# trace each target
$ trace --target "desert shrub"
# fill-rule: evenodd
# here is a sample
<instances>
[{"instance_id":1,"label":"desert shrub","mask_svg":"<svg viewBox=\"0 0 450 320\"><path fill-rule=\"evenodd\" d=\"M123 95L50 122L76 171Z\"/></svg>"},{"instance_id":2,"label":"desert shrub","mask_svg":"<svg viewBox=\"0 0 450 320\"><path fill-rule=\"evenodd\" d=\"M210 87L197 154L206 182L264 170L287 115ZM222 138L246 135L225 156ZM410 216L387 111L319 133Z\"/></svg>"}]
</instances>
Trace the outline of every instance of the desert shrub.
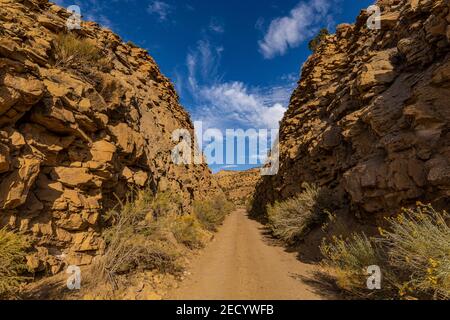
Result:
<instances>
[{"instance_id":1,"label":"desert shrub","mask_svg":"<svg viewBox=\"0 0 450 320\"><path fill-rule=\"evenodd\" d=\"M169 242L164 237L165 232L164 228L165 224L155 221L152 216L152 208L155 204L155 199L150 191L139 191L136 196L130 198L124 203L119 211L113 211L110 214L114 221L112 226L106 230L104 235L107 245L105 253L103 256L96 260L93 266L94 274L98 274L97 279L106 279L115 284L115 277L119 274L127 272L137 268L152 269L156 269L162 272L171 273L175 273L179 271L180 267L178 263L178 253L175 247Z\"/></svg>"},{"instance_id":2,"label":"desert shrub","mask_svg":"<svg viewBox=\"0 0 450 320\"><path fill-rule=\"evenodd\" d=\"M329 35L329 33L328 29L324 28L319 31L319 33L309 42L308 46L311 51L315 52L324 38L328 35Z\"/></svg>"},{"instance_id":3,"label":"desert shrub","mask_svg":"<svg viewBox=\"0 0 450 320\"><path fill-rule=\"evenodd\" d=\"M343 290L354 296L364 297L368 297L372 295L378 295L379 292L367 290L367 279L368 277L367 268L374 265L381 266L383 259L381 253L372 240L365 235L353 234L350 238L346 239L339 237L334 237L331 242L324 241L320 248L321 252L324 257L322 263L322 267L333 276L338 286Z\"/></svg>"},{"instance_id":4,"label":"desert shrub","mask_svg":"<svg viewBox=\"0 0 450 320\"><path fill-rule=\"evenodd\" d=\"M19 286L26 278L21 274L27 270L25 261L26 251L28 247L28 243L25 237L21 235L2 229L0 231L0 298L5 297L8 295L16 293Z\"/></svg>"},{"instance_id":5,"label":"desert shrub","mask_svg":"<svg viewBox=\"0 0 450 320\"><path fill-rule=\"evenodd\" d=\"M229 213L230 207L228 203L222 199L217 198L208 202L208 211L204 217L203 224L195 215L184 215L182 211L182 201L180 197L169 192L161 192L155 195L150 190L136 191L135 196L130 196L125 202L121 203L120 210L110 212L105 218L111 222L111 226L103 233L106 241L106 249L104 255L96 259L92 267L92 280L95 286L97 281L108 280L117 288L117 276L138 269L144 269L157 270L164 273L178 274L182 269L179 259L184 252L183 246L189 249L195 249L202 248L206 242L209 233L202 228L205 221L211 224L220 222L216 215ZM209 216L210 212L215 212Z\"/></svg>"},{"instance_id":6,"label":"desert shrub","mask_svg":"<svg viewBox=\"0 0 450 320\"><path fill-rule=\"evenodd\" d=\"M192 216L187 215L185 216L178 217L172 221L171 230L176 240L180 243L191 249L199 249L204 247L204 232L201 227L198 221Z\"/></svg>"},{"instance_id":7,"label":"desert shrub","mask_svg":"<svg viewBox=\"0 0 450 320\"><path fill-rule=\"evenodd\" d=\"M222 224L228 214L234 210L234 205L230 202L223 196L219 195L211 199L203 201L197 201L194 206L195 215L201 224L204 228L210 231L216 231L218 226Z\"/></svg>"},{"instance_id":8,"label":"desert shrub","mask_svg":"<svg viewBox=\"0 0 450 320\"><path fill-rule=\"evenodd\" d=\"M182 200L180 196L176 195L171 192L160 192L151 200L151 209L155 218L160 218L172 214L178 214L181 210L182 204Z\"/></svg>"},{"instance_id":9,"label":"desert shrub","mask_svg":"<svg viewBox=\"0 0 450 320\"><path fill-rule=\"evenodd\" d=\"M54 45L56 53L57 64L65 67L84 66L97 66L102 69L106 68L110 68L110 62L103 54L101 49L97 47L93 40L87 38L83 38L71 33L59 33L54 39Z\"/></svg>"},{"instance_id":10,"label":"desert shrub","mask_svg":"<svg viewBox=\"0 0 450 320\"><path fill-rule=\"evenodd\" d=\"M398 217L388 219L390 226L389 231L381 230L382 236L381 242L388 252L388 263L396 273L402 281L400 295L408 293L420 297L439 299L450 299L450 228L448 223L450 216L446 211L438 212L432 206L419 204L416 209L405 209Z\"/></svg>"},{"instance_id":11,"label":"desert shrub","mask_svg":"<svg viewBox=\"0 0 450 320\"><path fill-rule=\"evenodd\" d=\"M295 197L282 202L278 202L268 206L268 213L269 225L274 235L289 243L291 243L302 240L311 230L312 227L323 222L326 217L327 200L322 195L324 194L321 189L316 186L305 183L303 185L304 191Z\"/></svg>"},{"instance_id":12,"label":"desert shrub","mask_svg":"<svg viewBox=\"0 0 450 320\"><path fill-rule=\"evenodd\" d=\"M369 239L365 236L355 235L349 239L336 238L330 243L324 242L321 247L324 259L322 263L331 273L339 287L351 293L368 298L374 297L391 299L400 298L439 299L450 299L450 230L448 223L449 215L445 212L438 212L428 205L419 204L416 209L405 209L397 217L387 219L389 223L388 230L380 229L381 237ZM367 291L366 284L367 277L366 268L371 265L377 265L383 268L383 281L382 290L376 293Z\"/></svg>"}]
</instances>

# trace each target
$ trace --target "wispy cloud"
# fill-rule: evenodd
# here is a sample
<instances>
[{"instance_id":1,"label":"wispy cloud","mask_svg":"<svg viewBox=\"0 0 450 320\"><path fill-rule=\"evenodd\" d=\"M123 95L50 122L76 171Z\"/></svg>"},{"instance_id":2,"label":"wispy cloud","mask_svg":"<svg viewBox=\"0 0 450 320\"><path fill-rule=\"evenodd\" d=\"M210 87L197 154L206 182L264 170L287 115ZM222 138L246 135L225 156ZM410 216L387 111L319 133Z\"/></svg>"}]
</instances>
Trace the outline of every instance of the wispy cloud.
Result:
<instances>
[{"instance_id":1,"label":"wispy cloud","mask_svg":"<svg viewBox=\"0 0 450 320\"><path fill-rule=\"evenodd\" d=\"M157 16L162 21L168 20L167 19L169 15L172 11L173 7L169 4L165 2L157 0L153 0L149 5L147 9L148 12Z\"/></svg>"},{"instance_id":2,"label":"wispy cloud","mask_svg":"<svg viewBox=\"0 0 450 320\"><path fill-rule=\"evenodd\" d=\"M220 81L220 78L218 69L220 65L222 54L224 50L223 46L214 45L213 46L209 40L204 39L198 41L195 49L191 49L188 54L186 59L186 63L188 70L188 75L189 85L192 90L197 90L200 82L215 82Z\"/></svg>"},{"instance_id":3,"label":"wispy cloud","mask_svg":"<svg viewBox=\"0 0 450 320\"><path fill-rule=\"evenodd\" d=\"M279 122L286 110L282 103L266 104L267 98L264 93L257 89L250 87L238 81L217 84L210 87L203 87L198 91L202 103L197 110L195 116L204 121L209 127L226 128L238 128L275 129L279 127Z\"/></svg>"},{"instance_id":4,"label":"wispy cloud","mask_svg":"<svg viewBox=\"0 0 450 320\"><path fill-rule=\"evenodd\" d=\"M225 28L224 23L220 21L216 18L212 17L209 26L209 30L216 33L223 33L225 32Z\"/></svg>"},{"instance_id":5,"label":"wispy cloud","mask_svg":"<svg viewBox=\"0 0 450 320\"><path fill-rule=\"evenodd\" d=\"M212 44L210 40L203 39L189 52L186 59L187 73L186 81L181 84L183 77L178 75L178 87L187 88L194 101L193 115L194 119L203 121L205 127L224 129L240 128L275 129L279 127L279 123L284 113L292 91L295 85L295 81L287 80L280 80L280 84L269 87L256 87L247 85L240 81L223 81L223 77L219 71L220 63L224 50L222 46Z\"/></svg>"},{"instance_id":6,"label":"wispy cloud","mask_svg":"<svg viewBox=\"0 0 450 320\"><path fill-rule=\"evenodd\" d=\"M271 59L278 55L283 55L287 52L289 48L293 48L297 47L304 41L314 36L320 28L322 26L331 24L333 12L335 11L336 5L340 0L311 0L299 2L290 12L289 15L272 20L267 30L263 39L259 41L259 50L266 59Z\"/></svg>"}]
</instances>

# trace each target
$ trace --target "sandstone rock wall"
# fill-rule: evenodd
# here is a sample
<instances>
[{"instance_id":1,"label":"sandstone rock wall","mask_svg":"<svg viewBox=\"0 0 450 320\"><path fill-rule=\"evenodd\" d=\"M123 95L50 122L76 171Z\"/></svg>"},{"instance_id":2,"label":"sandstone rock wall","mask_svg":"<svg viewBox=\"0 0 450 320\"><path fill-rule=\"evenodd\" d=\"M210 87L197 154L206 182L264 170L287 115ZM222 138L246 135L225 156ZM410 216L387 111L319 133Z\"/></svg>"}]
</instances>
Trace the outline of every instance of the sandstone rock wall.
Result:
<instances>
[{"instance_id":1,"label":"sandstone rock wall","mask_svg":"<svg viewBox=\"0 0 450 320\"><path fill-rule=\"evenodd\" d=\"M236 205L246 205L248 201L254 194L256 185L260 178L260 169L252 169L245 171L221 171L215 175L219 185L226 195L229 201L233 202Z\"/></svg>"},{"instance_id":2,"label":"sandstone rock wall","mask_svg":"<svg viewBox=\"0 0 450 320\"><path fill-rule=\"evenodd\" d=\"M37 271L48 269L55 273L59 271L64 263L80 265L89 264L95 255L102 252L104 245L101 236L104 212L112 208L131 190L148 186L155 192L171 191L181 196L186 213L190 213L192 202L206 197L219 189L207 166L176 166L171 160L171 151L174 146L171 137L173 130L183 128L193 132L193 126L187 113L180 105L173 85L160 72L156 64L146 51L122 42L118 36L94 23L82 23L82 29L73 31L81 38L90 40L101 51L102 61L73 61L68 65L61 64L55 48L57 34L66 33L66 21L69 15L65 10L44 0L0 0L0 227L6 225L31 235L35 240L36 254L29 257L29 264Z\"/></svg>"},{"instance_id":3,"label":"sandstone rock wall","mask_svg":"<svg viewBox=\"0 0 450 320\"><path fill-rule=\"evenodd\" d=\"M342 202L343 207L364 218L378 218L395 213L400 207L414 204L418 200L429 202L448 209L450 205L450 43L450 2L443 0L379 0L377 4L382 8L381 30L368 30L366 26L368 14L363 11L354 25L344 24L339 26L335 35L329 35L304 65L298 87L293 94L289 108L282 122L280 133L280 151L281 167L278 176L264 178L257 187L254 214L263 214L268 203L292 197L300 191L302 182L312 182L332 189Z\"/></svg>"}]
</instances>

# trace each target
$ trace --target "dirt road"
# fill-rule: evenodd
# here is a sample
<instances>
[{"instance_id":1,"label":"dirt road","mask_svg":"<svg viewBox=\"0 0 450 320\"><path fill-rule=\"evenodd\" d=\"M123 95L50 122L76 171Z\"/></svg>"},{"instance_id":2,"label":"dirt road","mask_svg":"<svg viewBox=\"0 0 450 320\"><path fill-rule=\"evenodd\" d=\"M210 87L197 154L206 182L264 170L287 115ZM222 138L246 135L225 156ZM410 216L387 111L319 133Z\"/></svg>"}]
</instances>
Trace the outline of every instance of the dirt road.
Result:
<instances>
[{"instance_id":1,"label":"dirt road","mask_svg":"<svg viewBox=\"0 0 450 320\"><path fill-rule=\"evenodd\" d=\"M250 220L244 210L238 210L228 217L215 239L192 264L190 270L191 276L183 282L179 288L169 294L168 299L179 300L183 299L198 300L218 300L222 299L231 300L281 300L321 299L322 297L313 292L313 289L299 279L298 275L307 276L312 267L304 264L297 260L295 254L286 253L283 248L271 245L264 233L264 227L256 221Z\"/></svg>"}]
</instances>

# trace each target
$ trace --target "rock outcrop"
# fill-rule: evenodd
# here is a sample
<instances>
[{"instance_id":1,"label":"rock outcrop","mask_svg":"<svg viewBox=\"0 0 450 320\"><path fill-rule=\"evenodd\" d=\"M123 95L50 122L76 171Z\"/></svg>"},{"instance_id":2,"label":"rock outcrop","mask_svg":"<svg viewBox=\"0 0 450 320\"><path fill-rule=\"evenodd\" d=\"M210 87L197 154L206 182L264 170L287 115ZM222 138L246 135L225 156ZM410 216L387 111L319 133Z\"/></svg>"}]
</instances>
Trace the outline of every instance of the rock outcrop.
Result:
<instances>
[{"instance_id":1,"label":"rock outcrop","mask_svg":"<svg viewBox=\"0 0 450 320\"><path fill-rule=\"evenodd\" d=\"M255 192L255 187L261 176L260 169L251 169L244 171L231 171L225 170L218 172L215 176L217 180L219 185L226 195L228 200L239 206L246 205Z\"/></svg>"},{"instance_id":2,"label":"rock outcrop","mask_svg":"<svg viewBox=\"0 0 450 320\"><path fill-rule=\"evenodd\" d=\"M180 105L173 85L160 72L155 62L145 50L123 43L118 36L94 23L84 21L80 30L66 31L66 22L70 14L64 9L43 0L0 0L0 226L8 226L33 236L35 253L28 258L28 264L36 271L46 270L56 273L66 264L86 265L105 248L101 233L105 224L104 213L112 208L132 190L148 187L155 192L169 191L180 196L186 213L190 212L192 203L220 190L206 165L174 165L170 153L175 144L172 140L172 132L177 129L189 129L193 135L193 126L188 114ZM64 60L62 54L71 41L80 41L98 55L81 62L71 55ZM67 43L58 42L58 37L66 37Z\"/></svg>"},{"instance_id":3,"label":"rock outcrop","mask_svg":"<svg viewBox=\"0 0 450 320\"><path fill-rule=\"evenodd\" d=\"M256 189L254 214L263 214L268 203L289 198L298 193L303 182L315 183L333 190L342 206L358 217L373 219L375 223L383 216L394 214L403 206L413 205L417 201L431 202L439 207L450 208L450 198L450 2L443 0L380 0L376 3L382 10L381 30L368 30L366 23L370 14L363 11L354 25L346 24L338 26L336 34L327 36L316 51L304 65L298 87L292 96L289 108L282 122L280 132L280 170L278 175L264 178Z\"/></svg>"}]
</instances>

